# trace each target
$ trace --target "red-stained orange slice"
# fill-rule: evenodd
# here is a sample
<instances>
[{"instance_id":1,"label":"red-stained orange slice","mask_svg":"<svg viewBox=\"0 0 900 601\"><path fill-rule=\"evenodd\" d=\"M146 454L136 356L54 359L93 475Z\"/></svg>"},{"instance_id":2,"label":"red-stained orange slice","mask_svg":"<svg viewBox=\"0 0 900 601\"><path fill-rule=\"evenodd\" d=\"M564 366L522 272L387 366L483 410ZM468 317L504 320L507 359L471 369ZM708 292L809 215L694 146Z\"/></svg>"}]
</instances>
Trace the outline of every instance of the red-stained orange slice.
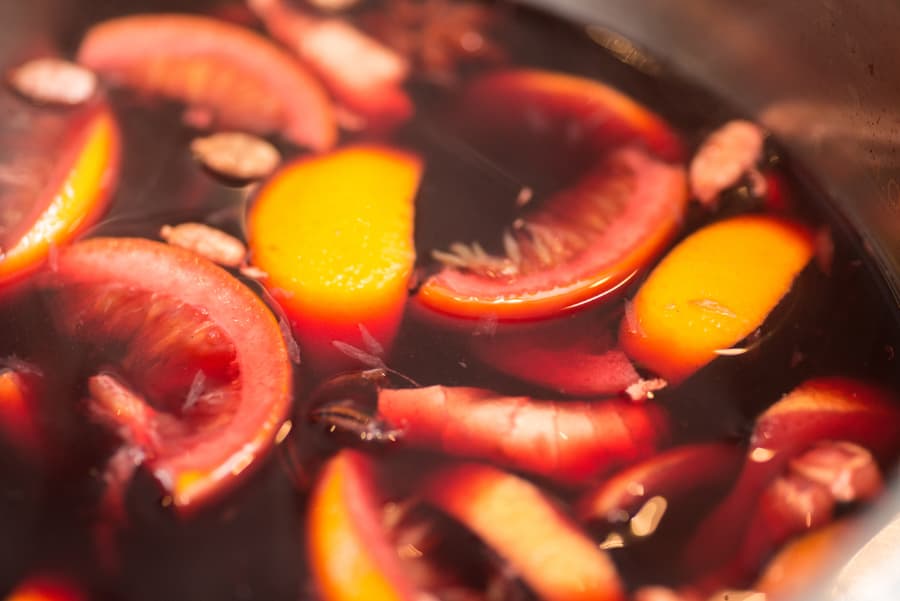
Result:
<instances>
[{"instance_id":1,"label":"red-stained orange slice","mask_svg":"<svg viewBox=\"0 0 900 601\"><path fill-rule=\"evenodd\" d=\"M717 351L731 348L758 328L791 288L795 279L810 260L814 251L813 236L807 228L792 222L767 216L741 216L710 225L691 235L671 251L653 271L635 296L631 309L621 328L620 344L630 357L672 382L681 381L717 357Z\"/></svg>"},{"instance_id":2,"label":"red-stained orange slice","mask_svg":"<svg viewBox=\"0 0 900 601\"><path fill-rule=\"evenodd\" d=\"M97 103L71 111L59 112L36 108L3 93L0 97L0 108L6 116L0 136L4 150L0 158L0 283L9 283L35 271L54 249L71 240L102 213L115 182L120 158L120 133L113 116L105 104Z\"/></svg>"},{"instance_id":3,"label":"red-stained orange slice","mask_svg":"<svg viewBox=\"0 0 900 601\"><path fill-rule=\"evenodd\" d=\"M363 145L343 149L327 155L302 159L281 169L259 192L249 212L247 227L252 263L269 274L264 283L289 316L306 358L319 367L347 363L347 357L333 347L334 341L367 350L368 333L386 349L393 338L402 315L415 256L413 241L414 201L424 165L414 154L383 146Z\"/></svg>"},{"instance_id":4,"label":"red-stained orange slice","mask_svg":"<svg viewBox=\"0 0 900 601\"><path fill-rule=\"evenodd\" d=\"M555 72L530 69L510 69L490 73L475 80L466 88L461 99L461 112L466 122L476 124L482 129L478 136L487 135L514 144L517 152L523 148L542 148L545 157L550 150L578 162L584 161L586 157L595 160L610 150L625 146L639 147L665 160L676 161L682 158L683 150L680 138L664 120L622 92L594 80Z\"/></svg>"},{"instance_id":5,"label":"red-stained orange slice","mask_svg":"<svg viewBox=\"0 0 900 601\"><path fill-rule=\"evenodd\" d=\"M610 558L584 534L535 486L522 479L491 467L475 464L462 464L439 470L427 483L424 494L427 500L463 523L506 560L540 598L549 601L620 601L625 599L616 569Z\"/></svg>"},{"instance_id":6,"label":"red-stained orange slice","mask_svg":"<svg viewBox=\"0 0 900 601\"><path fill-rule=\"evenodd\" d=\"M402 573L397 554L390 543L381 521L380 505L374 487L371 460L355 451L344 450L332 458L321 474L310 499L306 531L309 562L314 580L323 601L412 601L420 597Z\"/></svg>"},{"instance_id":7,"label":"red-stained orange slice","mask_svg":"<svg viewBox=\"0 0 900 601\"><path fill-rule=\"evenodd\" d=\"M446 266L424 283L417 297L421 305L441 313L471 319L490 317L502 320L524 320L550 317L610 294L625 284L660 252L679 227L687 199L684 169L657 160L641 151L629 148L617 151L601 159L577 181L523 216L505 237L503 256L488 255L477 249L435 254Z\"/></svg>"},{"instance_id":8,"label":"red-stained orange slice","mask_svg":"<svg viewBox=\"0 0 900 601\"><path fill-rule=\"evenodd\" d=\"M122 17L101 23L88 30L79 50L78 60L113 82L181 101L193 107L209 111L217 125L260 133L279 133L296 144L319 150L330 148L336 142L336 128L330 100L319 82L285 51L256 33L244 28L206 17L170 14Z\"/></svg>"},{"instance_id":9,"label":"red-stained orange slice","mask_svg":"<svg viewBox=\"0 0 900 601\"><path fill-rule=\"evenodd\" d=\"M290 410L292 393L292 371L281 329L273 315L257 296L223 269L189 251L144 239L94 238L63 249L52 269L41 275L40 285L59 330L85 348L103 374L91 380L89 411L123 437L123 449L130 450L154 476L179 510L193 509L238 484L267 453Z\"/></svg>"}]
</instances>

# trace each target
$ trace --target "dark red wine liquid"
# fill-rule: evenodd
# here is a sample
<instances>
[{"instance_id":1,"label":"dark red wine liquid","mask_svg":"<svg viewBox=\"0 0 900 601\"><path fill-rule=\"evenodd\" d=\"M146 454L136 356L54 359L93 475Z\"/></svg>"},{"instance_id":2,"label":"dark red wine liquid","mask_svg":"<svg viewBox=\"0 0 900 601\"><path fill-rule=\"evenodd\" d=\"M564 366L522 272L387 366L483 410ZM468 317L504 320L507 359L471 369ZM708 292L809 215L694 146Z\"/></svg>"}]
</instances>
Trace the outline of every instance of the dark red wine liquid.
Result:
<instances>
[{"instance_id":1,"label":"dark red wine liquid","mask_svg":"<svg viewBox=\"0 0 900 601\"><path fill-rule=\"evenodd\" d=\"M223 500L184 521L161 503L161 492L146 474L138 477L128 494L129 524L120 534L115 571L102 571L92 548L91 519L101 487L106 435L69 423L84 397L90 362L73 344L57 336L41 303L30 297L0 306L0 357L14 356L50 366L50 391L60 409L55 428L70 450L64 474L47 475L18 461L12 452L0 452L0 595L34 571L53 571L72 575L87 585L92 599L283 601L316 598L305 567L303 527L307 490L323 460L340 447L340 442L306 423L307 397L318 383L313 375L298 367L294 430L289 444L277 450L251 479ZM803 380L820 375L856 376L900 391L900 375L894 355L900 344L897 314L857 235L848 229L814 185L817 174L805 173L776 149L771 152L776 168L788 176L803 218L814 227L829 227L836 248L829 276L812 264L801 276L793 291L761 329L762 340L753 353L718 360L677 389L661 391L656 399L671 410L675 444L703 440L726 440L744 446L756 415ZM502 228L516 216L515 201L522 188L531 189L537 198L560 183L521 169L512 149L504 159L486 156L459 137L442 116L453 100L453 89L420 82L412 85L418 115L392 139L421 153L428 167L417 200L416 245L423 273L430 269L429 251L457 241L480 241L488 251L499 249ZM116 90L111 99L124 133L124 170L108 215L88 235L156 237L161 225L199 220L242 237L248 190L225 186L199 167L190 156L189 142L197 133L180 124L182 107ZM652 108L678 128L691 150L714 128L739 115L658 62L651 75L618 60L577 27L522 7L487 5L501 14L495 40L507 50L511 63L578 74L606 82ZM141 0L90 2L34 0L0 7L2 67L13 64L30 48L50 45L70 54L87 27L101 19L137 12L212 10L214 3ZM469 355L463 334L436 330L408 317L387 364L420 384L479 386L508 394L553 398L555 394L501 375ZM669 561L716 498L701 495L667 515L659 529L645 540L625 539L625 547L611 552L627 584L681 584ZM739 190L730 192L716 216L692 208L680 238L724 214L762 210ZM452 543L467 563L478 543L468 539ZM469 569L475 582L482 568L477 553ZM379 446L378 452L390 460L402 452ZM573 493L540 483L567 501ZM477 335L491 336L495 326L487 321ZM299 154L296 149L281 146L287 158Z\"/></svg>"}]
</instances>

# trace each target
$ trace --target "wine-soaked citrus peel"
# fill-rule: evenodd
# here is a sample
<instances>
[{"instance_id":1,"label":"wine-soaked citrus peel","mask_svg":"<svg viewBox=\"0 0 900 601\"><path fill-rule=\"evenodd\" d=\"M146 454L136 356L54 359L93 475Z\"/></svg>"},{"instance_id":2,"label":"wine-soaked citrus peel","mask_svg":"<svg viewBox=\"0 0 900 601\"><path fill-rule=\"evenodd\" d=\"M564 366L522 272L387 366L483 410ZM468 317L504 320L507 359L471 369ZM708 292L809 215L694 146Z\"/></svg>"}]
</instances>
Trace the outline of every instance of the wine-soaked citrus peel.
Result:
<instances>
[{"instance_id":1,"label":"wine-soaked citrus peel","mask_svg":"<svg viewBox=\"0 0 900 601\"><path fill-rule=\"evenodd\" d=\"M470 529L503 558L541 599L552 601L620 601L625 598L615 566L609 557L583 533L534 485L520 478L491 467L477 464L460 464L440 470L427 481L423 494L428 501L452 516Z\"/></svg>"},{"instance_id":2,"label":"wine-soaked citrus peel","mask_svg":"<svg viewBox=\"0 0 900 601\"><path fill-rule=\"evenodd\" d=\"M33 148L28 147L9 159L11 164L0 167L10 178L0 177L0 198L5 209L0 214L0 245L3 251L0 257L0 286L17 280L37 269L55 249L70 241L101 214L112 191L118 174L121 138L118 126L108 107L101 102L84 107L65 117L39 114L40 109L12 104L9 112L32 123L41 146L46 143L49 147L36 150L42 156L30 157ZM27 171L32 157L38 167L32 172ZM12 140L9 147L16 148L16 141ZM0 106L9 102L3 99ZM21 177L14 175L22 170Z\"/></svg>"},{"instance_id":3,"label":"wine-soaked citrus peel","mask_svg":"<svg viewBox=\"0 0 900 601\"><path fill-rule=\"evenodd\" d=\"M335 144L337 132L331 103L322 85L287 52L251 30L201 16L160 14L122 17L95 25L86 33L78 53L78 61L113 82L181 101L196 109L209 111L216 125L264 134L277 133L295 144L318 150L328 149Z\"/></svg>"},{"instance_id":4,"label":"wine-soaked citrus peel","mask_svg":"<svg viewBox=\"0 0 900 601\"><path fill-rule=\"evenodd\" d=\"M661 162L639 150L630 148L616 151L603 158L577 181L522 217L504 237L505 255L492 256L479 251L457 253L448 259L436 254L445 264L444 268L424 283L416 297L422 305L443 314L472 319L491 316L501 320L524 320L550 317L610 294L625 284L662 249L679 228L687 198L685 174L682 168Z\"/></svg>"},{"instance_id":5,"label":"wine-soaked citrus peel","mask_svg":"<svg viewBox=\"0 0 900 601\"><path fill-rule=\"evenodd\" d=\"M368 349L367 340L375 339L384 349L388 348L397 330L406 300L415 257L413 241L414 201L424 165L416 155L384 146L362 145L345 148L326 155L301 159L284 167L261 188L249 211L247 227L252 264L269 274L264 284L289 316L306 358L319 367L347 364L347 357L334 348L334 342Z\"/></svg>"},{"instance_id":6,"label":"wine-soaked citrus peel","mask_svg":"<svg viewBox=\"0 0 900 601\"><path fill-rule=\"evenodd\" d=\"M503 466L539 475L569 484L582 484L610 470L651 456L668 436L667 416L658 406L620 401L542 401L526 397L503 396L486 389L460 387L433 386L419 389L382 389L378 397L379 415L400 433L401 441L411 446L437 450L455 456L491 461Z\"/></svg>"},{"instance_id":7,"label":"wine-soaked citrus peel","mask_svg":"<svg viewBox=\"0 0 900 601\"><path fill-rule=\"evenodd\" d=\"M291 400L291 367L278 323L259 298L220 267L184 249L142 239L96 238L62 249L53 267L41 276L40 287L48 297L48 307L60 329L103 361L105 349L119 349L109 358L125 385L136 391L132 395L109 378L92 380L92 408L121 427L116 428L125 443L139 450L144 463L180 511L193 509L235 485L266 454L289 411ZM146 410L137 411L136 403L147 402ZM109 362L97 367L108 370Z\"/></svg>"},{"instance_id":8,"label":"wine-soaked citrus peel","mask_svg":"<svg viewBox=\"0 0 900 601\"><path fill-rule=\"evenodd\" d=\"M475 79L466 87L460 100L460 119L484 129L484 133L502 140L542 146L544 157L553 152L561 152L575 160L597 160L611 150L627 146L638 147L666 161L680 161L683 157L682 142L677 134L664 120L622 92L594 80L555 72L532 69L508 69L493 72Z\"/></svg>"},{"instance_id":9,"label":"wine-soaked citrus peel","mask_svg":"<svg viewBox=\"0 0 900 601\"><path fill-rule=\"evenodd\" d=\"M320 475L310 499L306 525L306 541L310 568L318 591L324 601L412 601L421 597L402 573L398 556L390 543L382 523L380 503L376 497L372 460L355 451L344 450L330 460Z\"/></svg>"},{"instance_id":10,"label":"wine-soaked citrus peel","mask_svg":"<svg viewBox=\"0 0 900 601\"><path fill-rule=\"evenodd\" d=\"M768 315L791 289L794 280L812 258L814 249L812 232L799 224L767 216L743 216L715 223L696 232L677 245L658 265L643 284L631 303L629 319L623 320L620 332L620 345L632 359L672 382L681 381L717 357L717 351L731 348L762 325Z\"/></svg>"}]
</instances>

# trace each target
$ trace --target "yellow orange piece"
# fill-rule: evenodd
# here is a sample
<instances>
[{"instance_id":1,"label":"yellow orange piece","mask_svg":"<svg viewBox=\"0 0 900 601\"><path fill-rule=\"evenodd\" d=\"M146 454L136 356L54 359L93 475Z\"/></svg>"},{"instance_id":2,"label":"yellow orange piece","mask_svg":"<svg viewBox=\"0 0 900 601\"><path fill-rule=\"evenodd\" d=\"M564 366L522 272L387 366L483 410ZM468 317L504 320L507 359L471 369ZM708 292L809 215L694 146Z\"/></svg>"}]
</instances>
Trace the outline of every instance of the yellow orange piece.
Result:
<instances>
[{"instance_id":1,"label":"yellow orange piece","mask_svg":"<svg viewBox=\"0 0 900 601\"><path fill-rule=\"evenodd\" d=\"M680 381L717 357L717 350L730 348L757 329L791 288L796 277L812 257L814 250L812 234L805 227L785 220L763 216L741 216L716 223L699 230L676 246L653 271L639 290L621 328L620 343L629 356L672 382Z\"/></svg>"},{"instance_id":2,"label":"yellow orange piece","mask_svg":"<svg viewBox=\"0 0 900 601\"><path fill-rule=\"evenodd\" d=\"M57 173L51 183L55 188L44 192L53 195L52 199L28 230L0 259L0 282L16 279L34 268L44 260L55 246L59 246L69 241L97 216L104 206L118 169L120 146L120 132L112 114L106 107L102 106L90 115L80 135L80 139L73 144L74 156L61 156L58 163L66 170Z\"/></svg>"},{"instance_id":3,"label":"yellow orange piece","mask_svg":"<svg viewBox=\"0 0 900 601\"><path fill-rule=\"evenodd\" d=\"M307 521L307 544L310 568L322 599L326 601L395 601L415 599L411 588L398 572L397 557L388 543L379 521L379 513L371 482L371 463L365 456L353 451L343 451L332 459L322 473L311 497Z\"/></svg>"},{"instance_id":4,"label":"yellow orange piece","mask_svg":"<svg viewBox=\"0 0 900 601\"><path fill-rule=\"evenodd\" d=\"M414 201L422 171L422 161L413 154L383 146L361 145L298 161L282 169L261 189L248 216L248 236L253 264L269 274L264 283L286 311L303 348L314 364L332 363L339 356L332 343L336 341L367 349L366 332L385 347L393 338L402 315L415 258L413 239Z\"/></svg>"},{"instance_id":5,"label":"yellow orange piece","mask_svg":"<svg viewBox=\"0 0 900 601\"><path fill-rule=\"evenodd\" d=\"M425 491L426 499L462 522L502 557L508 561L510 565L541 599L548 601L623 601L624 595L615 566L607 554L601 550L583 533L534 485L514 475L481 464L460 464L441 470L431 480Z\"/></svg>"},{"instance_id":6,"label":"yellow orange piece","mask_svg":"<svg viewBox=\"0 0 900 601\"><path fill-rule=\"evenodd\" d=\"M30 459L39 456L41 449L41 442L29 389L21 376L11 369L0 372L0 433L11 442Z\"/></svg>"},{"instance_id":7,"label":"yellow orange piece","mask_svg":"<svg viewBox=\"0 0 900 601\"><path fill-rule=\"evenodd\" d=\"M5 601L85 601L85 595L69 581L54 576L40 575L33 576L18 584L14 590L5 597Z\"/></svg>"}]
</instances>

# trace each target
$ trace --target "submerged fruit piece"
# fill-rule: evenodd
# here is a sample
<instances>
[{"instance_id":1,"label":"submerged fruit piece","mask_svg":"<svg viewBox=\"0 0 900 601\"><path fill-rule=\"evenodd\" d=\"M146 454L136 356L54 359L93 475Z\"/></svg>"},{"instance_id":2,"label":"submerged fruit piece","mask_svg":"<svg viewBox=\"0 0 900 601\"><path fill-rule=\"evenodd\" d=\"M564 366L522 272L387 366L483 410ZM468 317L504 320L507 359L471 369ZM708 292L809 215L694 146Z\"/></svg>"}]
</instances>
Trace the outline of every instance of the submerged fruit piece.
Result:
<instances>
[{"instance_id":1,"label":"submerged fruit piece","mask_svg":"<svg viewBox=\"0 0 900 601\"><path fill-rule=\"evenodd\" d=\"M641 381L631 362L622 351L616 348L612 333L606 325L587 321L579 324L575 335L566 328L550 326L546 328L534 328L513 332L499 332L495 335L472 337L470 344L473 355L500 372L566 395L588 397L620 394Z\"/></svg>"},{"instance_id":2,"label":"submerged fruit piece","mask_svg":"<svg viewBox=\"0 0 900 601\"><path fill-rule=\"evenodd\" d=\"M83 601L87 598L74 584L63 578L48 575L30 576L20 583L5 597L5 601Z\"/></svg>"},{"instance_id":3,"label":"submerged fruit piece","mask_svg":"<svg viewBox=\"0 0 900 601\"><path fill-rule=\"evenodd\" d=\"M581 521L606 520L622 511L633 514L650 498L658 496L665 498L670 505L679 498L695 494L700 489L723 485L739 466L742 456L736 446L722 443L708 443L672 448L620 472L583 496L577 506L577 515Z\"/></svg>"},{"instance_id":4,"label":"submerged fruit piece","mask_svg":"<svg viewBox=\"0 0 900 601\"><path fill-rule=\"evenodd\" d=\"M79 50L78 61L117 83L184 102L192 107L209 111L217 125L261 133L279 133L293 143L319 150L330 148L336 142L336 129L330 101L318 81L285 51L250 30L209 18L189 15L162 14L123 17L100 23L88 31Z\"/></svg>"},{"instance_id":5,"label":"submerged fruit piece","mask_svg":"<svg viewBox=\"0 0 900 601\"><path fill-rule=\"evenodd\" d=\"M735 120L727 123L711 134L703 143L691 161L689 172L691 190L694 196L705 206L714 206L721 192L737 183L744 176L750 177L756 195L761 196L765 195L765 179L755 167L762 155L765 133L759 126L749 121Z\"/></svg>"},{"instance_id":6,"label":"submerged fruit piece","mask_svg":"<svg viewBox=\"0 0 900 601\"><path fill-rule=\"evenodd\" d=\"M364 118L366 128L384 129L409 118L413 111L412 102L401 86L409 71L408 61L340 18L320 19L304 12L287 0L251 0L248 4L265 24L273 36L295 52L322 80L341 105Z\"/></svg>"},{"instance_id":7,"label":"submerged fruit piece","mask_svg":"<svg viewBox=\"0 0 900 601\"><path fill-rule=\"evenodd\" d=\"M478 135L487 135L518 147L542 149L544 157L550 150L574 161L595 160L610 150L625 146L639 147L666 160L676 161L682 158L681 140L665 121L623 93L594 80L548 71L521 69L495 71L474 80L465 90L461 101L463 119L484 129Z\"/></svg>"},{"instance_id":8,"label":"submerged fruit piece","mask_svg":"<svg viewBox=\"0 0 900 601\"><path fill-rule=\"evenodd\" d=\"M189 251L149 240L100 238L82 242L61 251L55 265L42 277L41 286L48 296L48 308L61 330L83 346L87 357L103 370L112 368L120 381L104 375L91 381L91 412L116 429L127 447L131 447L180 509L190 509L237 483L266 454L289 410L291 398L291 367L278 323L258 297L222 269Z\"/></svg>"},{"instance_id":9,"label":"submerged fruit piece","mask_svg":"<svg viewBox=\"0 0 900 601\"><path fill-rule=\"evenodd\" d=\"M462 245L453 253L435 253L446 266L422 285L417 298L424 306L442 313L467 318L494 316L502 320L519 320L549 317L611 293L626 283L664 247L679 226L687 198L684 169L661 162L636 149L622 149L605 156L569 187L558 192L535 209L525 214L504 237L505 256L489 256L478 247L471 251Z\"/></svg>"},{"instance_id":10,"label":"submerged fruit piece","mask_svg":"<svg viewBox=\"0 0 900 601\"><path fill-rule=\"evenodd\" d=\"M374 339L381 347L388 347L397 330L404 307L415 256L413 241L414 201L423 167L420 159L412 154L385 146L363 145L342 149L331 154L298 160L282 169L260 191L249 212L247 228L253 264L269 274L264 283L288 315L307 358L316 366L331 368L348 360L334 348L334 342L366 349Z\"/></svg>"},{"instance_id":11,"label":"submerged fruit piece","mask_svg":"<svg viewBox=\"0 0 900 601\"><path fill-rule=\"evenodd\" d=\"M631 358L671 381L679 382L717 357L717 351L731 348L761 325L769 314L790 290L796 277L811 259L814 247L812 233L799 224L767 216L743 216L715 223L694 233L673 249L652 272L633 300L631 317L623 321L619 342Z\"/></svg>"},{"instance_id":12,"label":"submerged fruit piece","mask_svg":"<svg viewBox=\"0 0 900 601\"><path fill-rule=\"evenodd\" d=\"M120 158L120 132L113 117L105 103L90 104L71 113L56 113L30 107L19 100L4 94L0 98L0 110L6 115L0 135L3 149L0 160L0 284L7 283L30 273L40 265L55 248L71 240L100 215L115 184Z\"/></svg>"},{"instance_id":13,"label":"submerged fruit piece","mask_svg":"<svg viewBox=\"0 0 900 601\"><path fill-rule=\"evenodd\" d=\"M440 470L428 480L423 493L426 499L464 524L507 561L540 598L549 601L621 601L624 596L615 566L609 557L583 533L537 488L527 481L491 467L475 464L462 464Z\"/></svg>"},{"instance_id":14,"label":"submerged fruit piece","mask_svg":"<svg viewBox=\"0 0 900 601\"><path fill-rule=\"evenodd\" d=\"M790 478L802 477L803 464L808 463L809 457L797 464L798 469L790 468L791 460L805 458L803 454L824 441L841 441L853 443L866 449L883 465L894 459L900 451L900 408L894 395L883 389L857 380L841 378L821 378L805 382L772 406L757 419L744 466L730 494L703 523L689 544L685 554L688 571L695 573L731 559L748 530L747 516L753 514L758 501L773 480L790 471ZM841 466L832 466L835 473L852 473L853 469L837 469ZM819 485L832 498L829 488ZM831 454L840 461L843 454ZM854 455L847 458L852 462L858 461Z\"/></svg>"},{"instance_id":15,"label":"submerged fruit piece","mask_svg":"<svg viewBox=\"0 0 900 601\"><path fill-rule=\"evenodd\" d=\"M412 601L420 597L402 572L399 559L382 524L380 503L376 496L372 462L365 456L354 451L344 450L330 460L320 475L310 499L306 525L307 549L312 575L319 593L324 601Z\"/></svg>"},{"instance_id":16,"label":"submerged fruit piece","mask_svg":"<svg viewBox=\"0 0 900 601\"><path fill-rule=\"evenodd\" d=\"M580 483L613 469L650 456L668 433L665 415L660 408L651 404L638 405L621 401L569 402L540 401L526 397L506 397L485 389L434 386L420 389L381 389L378 399L379 415L399 433L406 444L439 450L452 455L488 460L515 469L570 483Z\"/></svg>"},{"instance_id":17,"label":"submerged fruit piece","mask_svg":"<svg viewBox=\"0 0 900 601\"><path fill-rule=\"evenodd\" d=\"M24 364L20 364L0 369L0 434L27 458L32 460L40 458L46 449L38 421L37 392L36 387L40 374L33 368Z\"/></svg>"},{"instance_id":18,"label":"submerged fruit piece","mask_svg":"<svg viewBox=\"0 0 900 601\"><path fill-rule=\"evenodd\" d=\"M781 549L768 563L763 573L753 588L765 594L767 601L784 601L794 598L824 577L832 574L833 564L841 555L841 550L854 533L854 523L844 519L807 534L791 542Z\"/></svg>"}]
</instances>

